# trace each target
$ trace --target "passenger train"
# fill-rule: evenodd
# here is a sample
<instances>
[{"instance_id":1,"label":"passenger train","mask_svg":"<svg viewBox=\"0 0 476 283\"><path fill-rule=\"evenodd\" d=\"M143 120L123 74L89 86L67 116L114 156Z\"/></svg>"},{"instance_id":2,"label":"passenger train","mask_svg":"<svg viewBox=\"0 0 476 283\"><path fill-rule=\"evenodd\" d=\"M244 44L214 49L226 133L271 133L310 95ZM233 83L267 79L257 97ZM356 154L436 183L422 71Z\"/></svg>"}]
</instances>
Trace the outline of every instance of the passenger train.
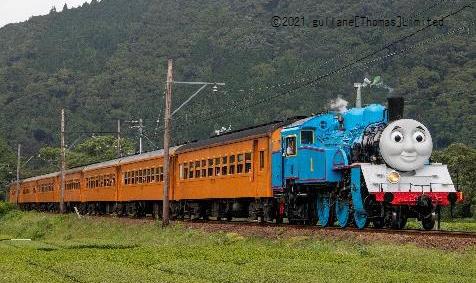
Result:
<instances>
[{"instance_id":1,"label":"passenger train","mask_svg":"<svg viewBox=\"0 0 476 283\"><path fill-rule=\"evenodd\" d=\"M340 112L329 112L309 117L275 122L221 134L199 141L172 147L170 156L171 168L169 177L163 174L163 150L159 150L66 170L64 201L69 212L76 207L82 214L113 214L123 216L141 216L149 214L161 218L163 184L164 178L170 178L170 211L173 218L233 220L239 218L279 223L284 222L326 226L337 225L343 228L350 224L363 229L370 223L377 228L387 227L403 229L408 218L417 218L425 229L433 229L441 207L463 201L462 193L456 190L446 165L430 162L432 138L427 128L418 121L403 118L403 98L390 97L387 105L373 104ZM42 211L58 211L60 198L60 173L56 172L22 180L18 191L15 183L10 186L9 199L24 209L34 209Z\"/></svg>"}]
</instances>

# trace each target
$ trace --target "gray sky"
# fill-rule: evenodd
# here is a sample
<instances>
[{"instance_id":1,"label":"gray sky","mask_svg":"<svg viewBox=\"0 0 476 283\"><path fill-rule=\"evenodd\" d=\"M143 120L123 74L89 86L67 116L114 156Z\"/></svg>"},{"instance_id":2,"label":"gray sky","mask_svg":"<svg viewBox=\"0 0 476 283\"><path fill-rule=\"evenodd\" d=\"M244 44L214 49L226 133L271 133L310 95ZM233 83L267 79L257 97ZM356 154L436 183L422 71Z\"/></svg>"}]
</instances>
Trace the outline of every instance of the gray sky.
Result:
<instances>
[{"instance_id":1,"label":"gray sky","mask_svg":"<svg viewBox=\"0 0 476 283\"><path fill-rule=\"evenodd\" d=\"M9 23L13 23L22 22L28 20L32 16L43 15L48 14L51 8L55 6L57 11L60 11L63 7L66 2L69 8L76 7L81 5L85 2L89 2L92 0L0 0L0 28Z\"/></svg>"}]
</instances>

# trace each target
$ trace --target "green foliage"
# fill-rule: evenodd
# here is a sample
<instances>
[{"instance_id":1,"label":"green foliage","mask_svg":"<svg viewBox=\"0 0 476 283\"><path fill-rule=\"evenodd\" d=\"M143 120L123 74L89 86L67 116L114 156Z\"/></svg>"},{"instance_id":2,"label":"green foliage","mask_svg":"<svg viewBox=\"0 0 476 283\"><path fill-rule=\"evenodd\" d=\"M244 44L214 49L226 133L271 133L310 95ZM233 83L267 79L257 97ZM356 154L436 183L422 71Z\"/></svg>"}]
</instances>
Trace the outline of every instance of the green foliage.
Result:
<instances>
[{"instance_id":1,"label":"green foliage","mask_svg":"<svg viewBox=\"0 0 476 283\"><path fill-rule=\"evenodd\" d=\"M0 201L0 218L10 212L15 209L14 205L10 203L2 201Z\"/></svg>"},{"instance_id":2,"label":"green foliage","mask_svg":"<svg viewBox=\"0 0 476 283\"><path fill-rule=\"evenodd\" d=\"M0 241L0 277L3 282L71 281L90 282L285 282L380 282L384 281L401 282L472 282L476 275L476 258L474 249L452 251L387 242L362 243L354 239L333 239L299 235L277 239L243 236L236 233L208 233L176 225L165 229L151 223L124 221L108 218L78 218L74 215L48 215L36 213L19 212L14 215L0 219L0 239L23 238L37 239L30 241ZM415 258L418 254L417 265Z\"/></svg>"},{"instance_id":3,"label":"green foliage","mask_svg":"<svg viewBox=\"0 0 476 283\"><path fill-rule=\"evenodd\" d=\"M366 15L390 18L399 15L406 17L437 18L458 8L449 1L440 1L437 5L407 0L382 4L378 1L359 3L348 0L342 2L288 1L197 1L104 0L73 9L33 18L24 23L8 25L0 30L0 119L10 122L0 125L0 132L11 144L22 143L31 154L43 146L59 144L59 109L66 107L68 139L74 140L81 135L74 132L101 132L115 130L114 120L144 119L146 133L155 144L161 144L161 131L155 131L157 118L162 122L163 94L167 58L174 58L174 78L187 81L223 81L227 86L214 95L208 87L174 118L174 143L207 137L215 129L230 125L233 129L296 115L307 115L327 110L327 101L339 95L353 103L354 95L353 83L380 74L385 84L395 89L394 93L404 95L407 102L407 116L419 119L431 129L437 148L443 148L454 142L465 142L473 148L476 144L475 90L476 60L473 55L476 46L475 35L463 29L449 35L444 34L473 22L469 9L447 19L443 28L431 27L370 58L376 59L394 51L399 51L423 40L438 38L414 48L410 48L401 55L356 65L326 77L325 75L390 42L412 33L422 27L316 28L272 28L270 22L272 15L302 15L308 20L329 17L352 17L358 12ZM283 84L316 78L323 77L320 82L269 100L271 95L294 89L294 85ZM385 102L386 90L364 89L364 103ZM174 88L173 105L178 105L197 89L181 85ZM125 135L131 137L136 133L124 128ZM225 111L218 118L210 119L214 114ZM263 105L255 102L267 99ZM147 142L148 151L154 147ZM243 109L231 108L244 105Z\"/></svg>"},{"instance_id":4,"label":"green foliage","mask_svg":"<svg viewBox=\"0 0 476 283\"><path fill-rule=\"evenodd\" d=\"M471 211L470 213L471 205L476 205L476 191L475 187L476 181L476 149L470 147L459 143L450 145L449 147L443 150L433 152L432 157L433 161L447 164L454 183L458 185L460 190L463 192L465 201L463 206L461 208L463 216L467 217L471 216Z\"/></svg>"},{"instance_id":5,"label":"green foliage","mask_svg":"<svg viewBox=\"0 0 476 283\"><path fill-rule=\"evenodd\" d=\"M15 170L16 166L15 165L16 158L14 153L8 145L5 140L0 137L0 200L5 199L5 193L9 183L14 178Z\"/></svg>"},{"instance_id":6,"label":"green foliage","mask_svg":"<svg viewBox=\"0 0 476 283\"><path fill-rule=\"evenodd\" d=\"M112 136L93 136L93 137L86 139L75 147L66 151L66 163L68 168L71 168L113 159L117 158L117 138ZM54 147L42 147L39 152L39 157L47 164L49 164L48 170L44 171L57 171L61 152L60 148ZM134 153L134 145L131 140L122 138L120 142L123 155L129 155Z\"/></svg>"}]
</instances>

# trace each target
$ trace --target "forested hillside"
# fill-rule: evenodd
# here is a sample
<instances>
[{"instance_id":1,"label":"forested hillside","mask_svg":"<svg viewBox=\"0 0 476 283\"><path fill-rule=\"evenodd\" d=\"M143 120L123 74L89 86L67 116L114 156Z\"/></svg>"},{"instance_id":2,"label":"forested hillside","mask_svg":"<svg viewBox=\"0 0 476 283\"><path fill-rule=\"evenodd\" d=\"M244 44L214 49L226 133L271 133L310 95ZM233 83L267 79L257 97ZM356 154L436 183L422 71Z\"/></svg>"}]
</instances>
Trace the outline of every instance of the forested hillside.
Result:
<instances>
[{"instance_id":1,"label":"forested hillside","mask_svg":"<svg viewBox=\"0 0 476 283\"><path fill-rule=\"evenodd\" d=\"M405 98L407 116L419 119L431 129L436 148L443 148L455 142L476 146L476 82L476 38L474 34L474 8L465 7L473 1L311 1L264 0L260 1L214 1L104 0L34 18L24 23L8 25L0 29L0 134L12 148L19 142L30 155L45 145L57 146L59 142L59 108L66 107L68 145L92 133L116 131L116 119L122 119L124 134L132 138L138 131L130 129L125 121L144 118L147 151L161 143L163 97L167 58L174 58L175 80L225 82L226 86L214 94L209 87L175 117L173 137L176 143L205 137L224 125L233 129L296 115L307 115L327 110L330 99L341 96L352 104L354 100L353 83L379 75L388 88L363 89L364 103L383 102L391 89ZM404 27L381 26L367 27L310 26L313 19L338 18L350 19L362 15L377 19L403 17L409 20L421 19L421 25ZM305 27L272 27L272 16L289 16L304 17ZM173 101L176 107L198 88L176 84ZM442 25L426 27L426 18L439 19L446 16Z\"/></svg>"}]
</instances>

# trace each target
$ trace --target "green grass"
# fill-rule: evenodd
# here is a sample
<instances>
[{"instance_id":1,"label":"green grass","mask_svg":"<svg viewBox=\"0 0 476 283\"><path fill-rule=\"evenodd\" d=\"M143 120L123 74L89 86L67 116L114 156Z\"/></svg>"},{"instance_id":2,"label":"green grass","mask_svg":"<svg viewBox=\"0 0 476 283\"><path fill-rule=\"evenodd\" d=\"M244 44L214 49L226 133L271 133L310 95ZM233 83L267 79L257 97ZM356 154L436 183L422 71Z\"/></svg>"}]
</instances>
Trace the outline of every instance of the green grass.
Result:
<instances>
[{"instance_id":1,"label":"green grass","mask_svg":"<svg viewBox=\"0 0 476 283\"><path fill-rule=\"evenodd\" d=\"M447 251L436 249L424 249L409 245L378 244L364 245L350 239L346 241L320 240L310 237L298 237L276 240L253 237L244 237L234 233L206 233L177 225L164 229L158 224L116 220L107 218L79 219L74 215L48 215L30 212L10 211L0 217L0 239L21 238L31 238L33 241L0 241L0 282L218 282L380 282L384 281L397 282L405 281L432 282L474 282L476 277L476 252L475 248L465 251Z\"/></svg>"},{"instance_id":2,"label":"green grass","mask_svg":"<svg viewBox=\"0 0 476 283\"><path fill-rule=\"evenodd\" d=\"M468 218L464 219L444 220L441 223L441 227L439 228L443 229L441 230L452 231L476 232L476 220L472 218ZM406 228L422 229L421 222L417 222L416 220L409 220L407 225Z\"/></svg>"}]
</instances>

